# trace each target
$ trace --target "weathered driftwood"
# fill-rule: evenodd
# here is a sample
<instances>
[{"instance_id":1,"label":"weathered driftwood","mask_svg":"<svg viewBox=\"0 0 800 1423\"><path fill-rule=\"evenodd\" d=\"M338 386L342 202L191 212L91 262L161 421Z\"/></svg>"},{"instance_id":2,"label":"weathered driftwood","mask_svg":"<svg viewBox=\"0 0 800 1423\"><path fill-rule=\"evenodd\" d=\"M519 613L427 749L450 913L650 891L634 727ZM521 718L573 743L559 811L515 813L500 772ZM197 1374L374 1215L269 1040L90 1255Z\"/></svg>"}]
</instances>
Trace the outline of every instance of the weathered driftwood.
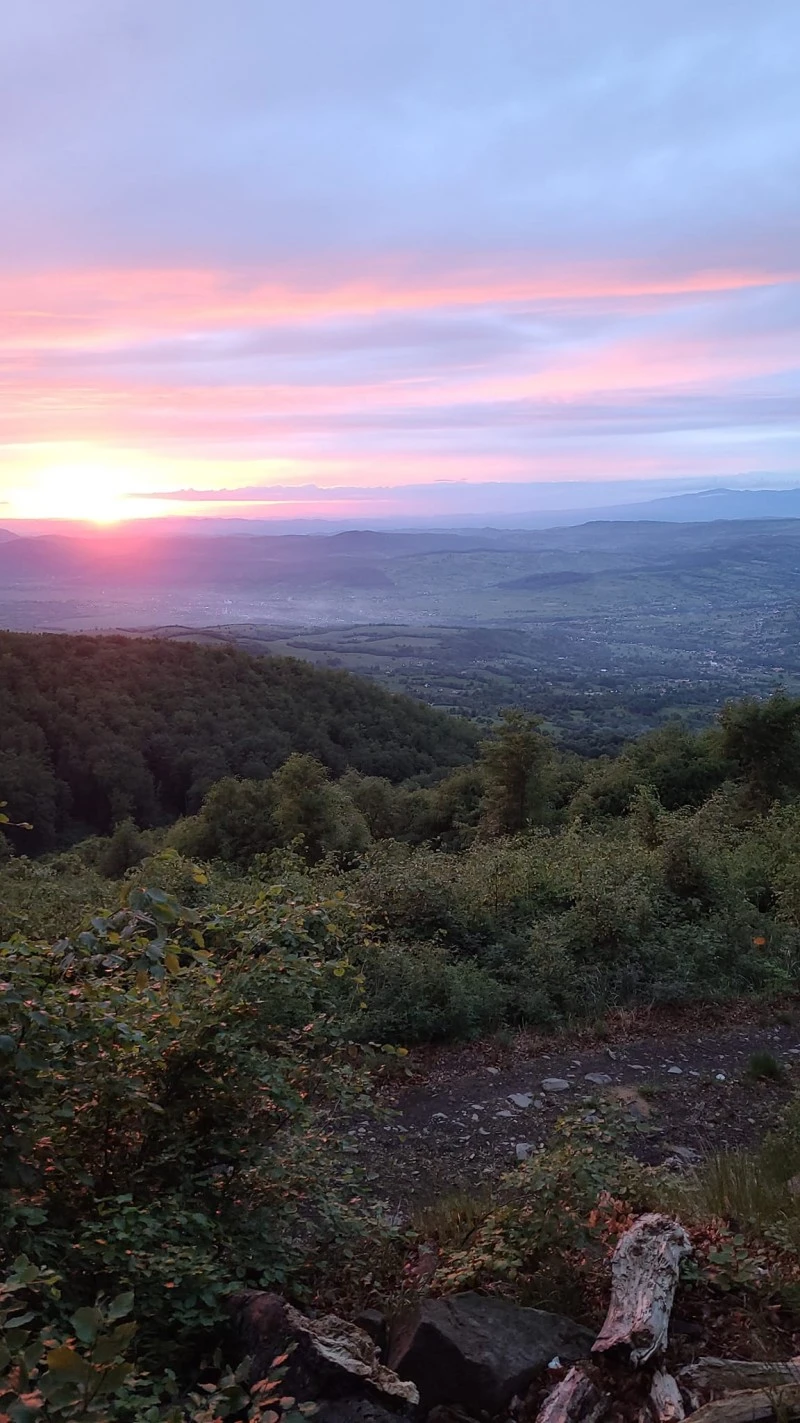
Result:
<instances>
[{"instance_id":1,"label":"weathered driftwood","mask_svg":"<svg viewBox=\"0 0 800 1423\"><path fill-rule=\"evenodd\" d=\"M659 1423L682 1423L685 1417L685 1410L680 1389L676 1380L671 1374L657 1369L653 1374L649 1398L649 1416Z\"/></svg>"},{"instance_id":2,"label":"weathered driftwood","mask_svg":"<svg viewBox=\"0 0 800 1423\"><path fill-rule=\"evenodd\" d=\"M703 1406L690 1415L690 1423L765 1423L773 1419L790 1420L800 1418L800 1385L791 1385L767 1390L753 1390L734 1392Z\"/></svg>"},{"instance_id":3,"label":"weathered driftwood","mask_svg":"<svg viewBox=\"0 0 800 1423\"><path fill-rule=\"evenodd\" d=\"M612 1257L612 1283L611 1300L604 1325L593 1346L593 1353L602 1354L614 1350L625 1350L632 1366L637 1367L663 1352L667 1345L669 1322L681 1261L692 1251L688 1235L678 1222L663 1215L651 1213L640 1217L621 1238Z\"/></svg>"},{"instance_id":4,"label":"weathered driftwood","mask_svg":"<svg viewBox=\"0 0 800 1423\"><path fill-rule=\"evenodd\" d=\"M537 1416L536 1423L596 1423L607 1411L610 1405L610 1399L599 1390L591 1378L578 1367L574 1365L559 1384L554 1388L545 1401Z\"/></svg>"},{"instance_id":5,"label":"weathered driftwood","mask_svg":"<svg viewBox=\"0 0 800 1423\"><path fill-rule=\"evenodd\" d=\"M782 1362L768 1362L702 1357L694 1363L683 1368L679 1374L680 1381L690 1390L715 1393L759 1389L764 1390L789 1385L800 1385L800 1358Z\"/></svg>"}]
</instances>

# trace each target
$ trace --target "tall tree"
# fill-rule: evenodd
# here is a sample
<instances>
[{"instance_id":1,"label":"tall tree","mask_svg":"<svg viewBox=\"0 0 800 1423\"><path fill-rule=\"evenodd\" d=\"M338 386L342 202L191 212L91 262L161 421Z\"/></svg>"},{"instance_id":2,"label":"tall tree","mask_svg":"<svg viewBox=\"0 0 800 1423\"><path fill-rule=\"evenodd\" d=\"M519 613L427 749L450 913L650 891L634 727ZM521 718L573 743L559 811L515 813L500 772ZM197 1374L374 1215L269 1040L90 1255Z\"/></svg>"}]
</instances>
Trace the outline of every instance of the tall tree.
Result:
<instances>
[{"instance_id":1,"label":"tall tree","mask_svg":"<svg viewBox=\"0 0 800 1423\"><path fill-rule=\"evenodd\" d=\"M546 806L546 771L552 756L550 743L541 730L539 718L529 715L518 709L505 710L491 738L481 743L480 750L486 785L483 804L483 822L485 827L494 833L513 834L525 829L529 824L542 820Z\"/></svg>"},{"instance_id":2,"label":"tall tree","mask_svg":"<svg viewBox=\"0 0 800 1423\"><path fill-rule=\"evenodd\" d=\"M723 755L731 762L745 781L753 803L761 810L788 793L800 791L800 699L791 698L782 691L777 691L768 700L760 701L750 698L726 706L720 716Z\"/></svg>"}]
</instances>

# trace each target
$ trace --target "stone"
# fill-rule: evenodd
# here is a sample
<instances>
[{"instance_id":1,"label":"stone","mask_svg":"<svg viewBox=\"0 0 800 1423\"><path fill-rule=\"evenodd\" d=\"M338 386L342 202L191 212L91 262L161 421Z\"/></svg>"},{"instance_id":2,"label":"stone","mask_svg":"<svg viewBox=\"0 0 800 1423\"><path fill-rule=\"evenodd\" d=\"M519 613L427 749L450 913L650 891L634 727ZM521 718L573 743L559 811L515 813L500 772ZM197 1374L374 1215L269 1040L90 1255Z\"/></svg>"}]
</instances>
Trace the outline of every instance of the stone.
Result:
<instances>
[{"instance_id":1,"label":"stone","mask_svg":"<svg viewBox=\"0 0 800 1423\"><path fill-rule=\"evenodd\" d=\"M388 1322L385 1316L379 1310L371 1308L365 1308L356 1316L355 1323L357 1327L361 1329L371 1337L379 1352L379 1356L383 1358L388 1342Z\"/></svg>"},{"instance_id":2,"label":"stone","mask_svg":"<svg viewBox=\"0 0 800 1423\"><path fill-rule=\"evenodd\" d=\"M418 1388L423 1411L445 1403L462 1405L473 1415L484 1412L492 1416L506 1409L514 1395L523 1396L537 1375L544 1372L555 1355L568 1364L589 1355L594 1337L592 1332L561 1316L519 1306L503 1298L483 1296L471 1292L422 1302L414 1312L398 1321L391 1333L389 1363L403 1379L412 1379Z\"/></svg>"},{"instance_id":3,"label":"stone","mask_svg":"<svg viewBox=\"0 0 800 1423\"><path fill-rule=\"evenodd\" d=\"M509 1095L508 1100L514 1105L520 1108L527 1108L531 1106L533 1102L533 1095L529 1093L514 1093Z\"/></svg>"},{"instance_id":4,"label":"stone","mask_svg":"<svg viewBox=\"0 0 800 1423\"><path fill-rule=\"evenodd\" d=\"M585 1073L585 1080L590 1083L596 1086L605 1086L612 1084L612 1077L608 1074L600 1072Z\"/></svg>"},{"instance_id":5,"label":"stone","mask_svg":"<svg viewBox=\"0 0 800 1423\"><path fill-rule=\"evenodd\" d=\"M568 1080L561 1078L546 1078L540 1084L543 1091L551 1093L557 1093L569 1090L570 1084Z\"/></svg>"},{"instance_id":6,"label":"stone","mask_svg":"<svg viewBox=\"0 0 800 1423\"><path fill-rule=\"evenodd\" d=\"M682 1068L676 1065L668 1067L668 1075L682 1075Z\"/></svg>"},{"instance_id":7,"label":"stone","mask_svg":"<svg viewBox=\"0 0 800 1423\"><path fill-rule=\"evenodd\" d=\"M259 1291L241 1291L231 1297L229 1304L232 1323L246 1355L251 1358L250 1383L266 1376L276 1355L293 1346L283 1383L287 1393L306 1401L347 1399L348 1403L358 1400L372 1403L395 1414L409 1414L419 1401L416 1387L410 1379L402 1380L380 1361L375 1342L363 1329L334 1315L310 1319L274 1293ZM362 1423L384 1423L377 1413L372 1420L365 1414Z\"/></svg>"},{"instance_id":8,"label":"stone","mask_svg":"<svg viewBox=\"0 0 800 1423\"><path fill-rule=\"evenodd\" d=\"M475 1420L458 1405L439 1405L430 1411L426 1423L475 1423Z\"/></svg>"},{"instance_id":9,"label":"stone","mask_svg":"<svg viewBox=\"0 0 800 1423\"><path fill-rule=\"evenodd\" d=\"M398 1423L398 1415L374 1398L362 1398L344 1397L325 1402L313 1416L315 1423Z\"/></svg>"},{"instance_id":10,"label":"stone","mask_svg":"<svg viewBox=\"0 0 800 1423\"><path fill-rule=\"evenodd\" d=\"M688 1166L696 1164L702 1159L699 1151L691 1147L669 1144L666 1149L675 1157L679 1159L683 1164Z\"/></svg>"},{"instance_id":11,"label":"stone","mask_svg":"<svg viewBox=\"0 0 800 1423\"><path fill-rule=\"evenodd\" d=\"M518 1142L515 1146L515 1154L518 1161L522 1162L528 1159L536 1149L534 1143L522 1142Z\"/></svg>"}]
</instances>

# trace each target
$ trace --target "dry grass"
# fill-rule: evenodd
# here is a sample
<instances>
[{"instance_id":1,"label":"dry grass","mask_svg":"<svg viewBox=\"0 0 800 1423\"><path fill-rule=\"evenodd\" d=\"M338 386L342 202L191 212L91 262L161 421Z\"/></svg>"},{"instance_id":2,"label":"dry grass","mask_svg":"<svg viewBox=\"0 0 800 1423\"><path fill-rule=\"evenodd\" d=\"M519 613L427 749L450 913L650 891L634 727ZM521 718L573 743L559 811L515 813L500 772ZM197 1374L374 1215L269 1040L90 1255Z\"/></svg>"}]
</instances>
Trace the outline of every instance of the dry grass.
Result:
<instances>
[{"instance_id":1,"label":"dry grass","mask_svg":"<svg viewBox=\"0 0 800 1423\"><path fill-rule=\"evenodd\" d=\"M412 1218L413 1232L422 1240L434 1241L442 1248L459 1248L465 1245L471 1235L483 1222L492 1209L492 1202L488 1192L471 1193L455 1192L440 1198L431 1204L419 1209Z\"/></svg>"},{"instance_id":2,"label":"dry grass","mask_svg":"<svg viewBox=\"0 0 800 1423\"><path fill-rule=\"evenodd\" d=\"M692 1176L685 1178L676 1186L677 1203L698 1219L718 1218L739 1226L765 1232L779 1225L788 1237L800 1243L800 1197L793 1189L793 1178L787 1179L786 1168L774 1153L753 1154L742 1151L726 1151L712 1154Z\"/></svg>"}]
</instances>

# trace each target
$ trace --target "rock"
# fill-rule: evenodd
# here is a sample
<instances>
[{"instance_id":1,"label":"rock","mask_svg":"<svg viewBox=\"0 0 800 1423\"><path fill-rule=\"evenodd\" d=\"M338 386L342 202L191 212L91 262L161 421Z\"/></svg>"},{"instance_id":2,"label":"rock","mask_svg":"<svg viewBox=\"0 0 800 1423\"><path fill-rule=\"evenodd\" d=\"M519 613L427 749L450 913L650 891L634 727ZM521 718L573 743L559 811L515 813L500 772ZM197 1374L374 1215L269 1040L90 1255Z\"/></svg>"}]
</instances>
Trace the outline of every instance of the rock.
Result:
<instances>
[{"instance_id":1,"label":"rock","mask_svg":"<svg viewBox=\"0 0 800 1423\"><path fill-rule=\"evenodd\" d=\"M531 1106L533 1102L533 1095L528 1093L514 1093L509 1095L508 1100L514 1105L520 1108L527 1108Z\"/></svg>"},{"instance_id":2,"label":"rock","mask_svg":"<svg viewBox=\"0 0 800 1423\"><path fill-rule=\"evenodd\" d=\"M556 1356L567 1363L589 1356L594 1334L564 1317L516 1305L505 1299L466 1293L422 1302L418 1309L395 1325L391 1335L389 1361L401 1378L412 1379L418 1387L423 1410L445 1403L464 1405L473 1415L482 1412L495 1415L505 1408L515 1394L522 1396L538 1373Z\"/></svg>"},{"instance_id":3,"label":"rock","mask_svg":"<svg viewBox=\"0 0 800 1423\"><path fill-rule=\"evenodd\" d=\"M683 1164L688 1166L696 1164L702 1159L699 1151L691 1147L670 1144L666 1148L672 1155L680 1160Z\"/></svg>"},{"instance_id":4,"label":"rock","mask_svg":"<svg viewBox=\"0 0 800 1423\"><path fill-rule=\"evenodd\" d=\"M650 1107L648 1102L639 1092L635 1086L619 1086L612 1089L611 1095L623 1105L630 1116L638 1121L646 1121L650 1116Z\"/></svg>"},{"instance_id":5,"label":"rock","mask_svg":"<svg viewBox=\"0 0 800 1423\"><path fill-rule=\"evenodd\" d=\"M682 1075L682 1068L676 1065L668 1067L668 1075Z\"/></svg>"},{"instance_id":6,"label":"rock","mask_svg":"<svg viewBox=\"0 0 800 1423\"><path fill-rule=\"evenodd\" d=\"M363 1329L331 1314L311 1320L273 1293L243 1290L232 1297L229 1305L233 1324L243 1346L243 1352L252 1359L250 1378L252 1382L267 1375L275 1357L293 1345L284 1382L285 1391L303 1401L340 1400L369 1402L386 1412L406 1414L418 1403L417 1389L411 1381L403 1380L380 1362L374 1341ZM377 1413L372 1417L365 1412L362 1423L383 1423ZM339 1423L345 1423L341 1413Z\"/></svg>"},{"instance_id":7,"label":"rock","mask_svg":"<svg viewBox=\"0 0 800 1423\"><path fill-rule=\"evenodd\" d=\"M313 1415L314 1423L397 1423L398 1415L373 1398L361 1398L345 1397L323 1403L318 1412Z\"/></svg>"},{"instance_id":8,"label":"rock","mask_svg":"<svg viewBox=\"0 0 800 1423\"><path fill-rule=\"evenodd\" d=\"M476 1423L459 1405L439 1405L430 1411L426 1423Z\"/></svg>"},{"instance_id":9,"label":"rock","mask_svg":"<svg viewBox=\"0 0 800 1423\"><path fill-rule=\"evenodd\" d=\"M551 1093L557 1093L569 1090L570 1084L568 1080L561 1078L546 1078L540 1084L543 1091Z\"/></svg>"},{"instance_id":10,"label":"rock","mask_svg":"<svg viewBox=\"0 0 800 1423\"><path fill-rule=\"evenodd\" d=\"M359 1313L354 1321L357 1327L361 1329L371 1337L377 1348L381 1357L385 1354L388 1342L388 1323L386 1318L378 1309L366 1308Z\"/></svg>"},{"instance_id":11,"label":"rock","mask_svg":"<svg viewBox=\"0 0 800 1423\"><path fill-rule=\"evenodd\" d=\"M518 1142L515 1146L515 1152L517 1160L521 1162L527 1160L536 1149L534 1143L522 1142Z\"/></svg>"},{"instance_id":12,"label":"rock","mask_svg":"<svg viewBox=\"0 0 800 1423\"><path fill-rule=\"evenodd\" d=\"M688 1171L687 1163L677 1155L673 1154L667 1156L661 1164L664 1169L670 1170L682 1173Z\"/></svg>"},{"instance_id":13,"label":"rock","mask_svg":"<svg viewBox=\"0 0 800 1423\"><path fill-rule=\"evenodd\" d=\"M599 1072L585 1073L585 1080L590 1083L596 1086L602 1086L611 1085L613 1078L608 1074Z\"/></svg>"}]
</instances>

